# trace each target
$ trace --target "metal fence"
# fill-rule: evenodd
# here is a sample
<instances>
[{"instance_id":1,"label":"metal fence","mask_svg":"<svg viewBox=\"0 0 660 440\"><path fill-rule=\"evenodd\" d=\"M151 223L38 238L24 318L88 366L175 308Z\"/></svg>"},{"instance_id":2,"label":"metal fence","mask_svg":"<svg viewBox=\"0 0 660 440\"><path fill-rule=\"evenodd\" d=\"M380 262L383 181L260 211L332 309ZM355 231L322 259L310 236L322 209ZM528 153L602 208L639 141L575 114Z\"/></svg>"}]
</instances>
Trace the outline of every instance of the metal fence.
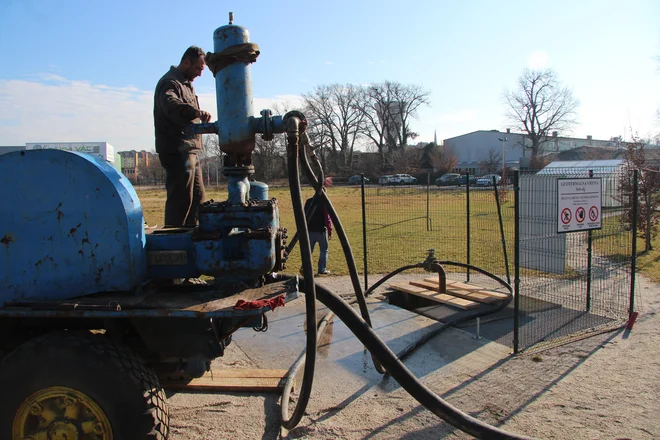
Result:
<instances>
[{"instance_id":1,"label":"metal fence","mask_svg":"<svg viewBox=\"0 0 660 440\"><path fill-rule=\"evenodd\" d=\"M434 249L438 259L470 263L515 284L518 294L509 308L510 331L500 337L499 342L512 345L515 351L611 326L618 326L629 317L634 286L633 226L622 221L622 204L634 197L622 193L621 172L591 173L603 183L602 229L560 234L557 229L557 178L589 177L589 172L572 171L560 174L516 174L509 184L481 187L470 185L444 187L434 185L429 176L425 185L391 187L387 186L365 186L362 192L364 252L366 257L367 274L383 274L407 264L417 263L423 259L428 249ZM462 268L447 267L451 277L459 281L474 281L487 286L490 281Z\"/></svg>"}]
</instances>

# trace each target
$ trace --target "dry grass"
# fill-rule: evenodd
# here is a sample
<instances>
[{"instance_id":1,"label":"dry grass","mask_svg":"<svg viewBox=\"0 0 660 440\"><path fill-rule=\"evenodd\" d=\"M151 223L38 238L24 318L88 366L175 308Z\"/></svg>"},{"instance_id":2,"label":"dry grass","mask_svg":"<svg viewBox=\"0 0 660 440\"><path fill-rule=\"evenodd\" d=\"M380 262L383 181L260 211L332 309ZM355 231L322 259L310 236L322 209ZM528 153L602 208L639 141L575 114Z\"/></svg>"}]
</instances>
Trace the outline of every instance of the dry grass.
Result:
<instances>
[{"instance_id":1,"label":"dry grass","mask_svg":"<svg viewBox=\"0 0 660 440\"><path fill-rule=\"evenodd\" d=\"M467 262L467 234L464 190L439 191L432 187L427 201L426 192L411 188L372 188L367 189L367 237L369 245L369 273L385 273L398 267L423 260L427 249L434 248L439 259ZM471 196L470 230L471 260L473 264L495 273L504 274L503 248L494 198L491 191L474 191ZM361 196L359 187L329 187L328 194L347 234L358 270L363 271L363 249ZM164 215L165 189L137 189L137 193L141 201L146 222L149 226L162 225ZM624 254L629 250L629 237L604 237L602 232L594 232L594 251L603 256L627 258ZM653 280L660 283L660 239L655 239L653 251L644 254L642 240L638 241L638 270ZM288 186L270 187L270 196L279 200L281 226L289 228L289 238L293 237L295 227ZM348 274L340 242L335 234L330 243L328 268L335 274ZM513 204L510 200L502 206L506 244L509 251L509 269L513 271ZM207 188L207 198L218 201L227 199L226 187ZM300 256L297 246L288 259L288 271L296 272L300 265ZM609 223L619 221L616 217L605 219L604 230L616 229ZM309 188L303 188L303 198L312 197L313 191ZM313 258L318 258L318 248Z\"/></svg>"},{"instance_id":2,"label":"dry grass","mask_svg":"<svg viewBox=\"0 0 660 440\"><path fill-rule=\"evenodd\" d=\"M406 264L415 263L424 259L427 249L434 248L439 259L463 262L467 261L465 195L459 191L434 191L429 196L428 206L425 193L412 188L370 188L367 194L367 212L370 273L384 273ZM471 260L473 264L503 273L502 247L495 205L489 192L487 197L473 198L471 202L472 212ZM359 187L329 187L328 193L341 221L350 243L356 264L361 272L363 268L363 247L361 197ZM149 226L162 225L165 196L164 189L137 189L143 208L145 219ZM293 237L295 226L288 187L271 187L269 196L277 198L279 202L281 225L289 229L289 238ZM338 237L335 233L330 243L328 269L335 274L348 274L348 269ZM227 199L226 187L207 188L207 198L218 201ZM289 271L296 271L300 266L300 256L297 246L290 256L287 265ZM512 244L512 225L506 227L507 241ZM312 197L313 191L309 188L303 188L303 198ZM505 206L508 216L512 218L511 206ZM318 248L313 258L318 258ZM427 205L429 221L427 224Z\"/></svg>"}]
</instances>

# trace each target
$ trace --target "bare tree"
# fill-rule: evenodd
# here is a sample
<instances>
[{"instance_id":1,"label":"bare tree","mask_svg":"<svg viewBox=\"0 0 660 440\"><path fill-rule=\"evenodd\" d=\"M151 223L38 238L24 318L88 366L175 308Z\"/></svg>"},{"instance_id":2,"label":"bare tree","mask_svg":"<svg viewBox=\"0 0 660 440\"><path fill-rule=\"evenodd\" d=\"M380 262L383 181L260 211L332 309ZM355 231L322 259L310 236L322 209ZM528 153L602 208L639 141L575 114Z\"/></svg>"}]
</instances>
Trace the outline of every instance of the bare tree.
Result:
<instances>
[{"instance_id":1,"label":"bare tree","mask_svg":"<svg viewBox=\"0 0 660 440\"><path fill-rule=\"evenodd\" d=\"M161 184L165 182L165 171L160 162L159 157L155 150L152 150L148 155L148 163L144 170L141 171L141 174L146 178L147 182L156 185Z\"/></svg>"},{"instance_id":2,"label":"bare tree","mask_svg":"<svg viewBox=\"0 0 660 440\"><path fill-rule=\"evenodd\" d=\"M284 135L280 134L275 136L273 140L267 141L263 140L260 136L256 136L255 143L255 149L253 153L253 159L257 175L267 181L277 178L285 177L286 173L286 139Z\"/></svg>"},{"instance_id":3,"label":"bare tree","mask_svg":"<svg viewBox=\"0 0 660 440\"><path fill-rule=\"evenodd\" d=\"M412 149L402 149L391 152L391 159L393 164L395 164L394 171L401 173L406 173L413 174L419 171L423 156L423 150L418 148Z\"/></svg>"},{"instance_id":4,"label":"bare tree","mask_svg":"<svg viewBox=\"0 0 660 440\"><path fill-rule=\"evenodd\" d=\"M406 85L396 82L392 82L386 81L384 86L389 89L392 97L390 105L386 106L386 117L390 118L396 128L398 147L402 148L408 145L408 140L417 138L417 133L410 130L410 123L417 115L417 111L421 105L430 105L429 97L430 93L415 85Z\"/></svg>"},{"instance_id":5,"label":"bare tree","mask_svg":"<svg viewBox=\"0 0 660 440\"><path fill-rule=\"evenodd\" d=\"M398 149L402 149L408 144L408 140L417 137L416 133L411 131L410 123L417 115L417 111L420 106L429 104L429 93L414 85L406 85L396 82L386 81L386 82L363 87L357 102L359 111L364 115L365 125L365 135L376 148L379 154L382 168L393 168L397 166L391 160L391 153Z\"/></svg>"},{"instance_id":6,"label":"bare tree","mask_svg":"<svg viewBox=\"0 0 660 440\"><path fill-rule=\"evenodd\" d=\"M328 86L324 85L318 86L309 94L303 94L304 106L304 111L311 129L311 133L320 138L323 143L328 143L334 154L339 155L339 166L342 172L351 169L353 152L356 145L364 130L364 114L357 110L357 102L359 95L359 88L349 84L344 85L334 84Z\"/></svg>"},{"instance_id":7,"label":"bare tree","mask_svg":"<svg viewBox=\"0 0 660 440\"><path fill-rule=\"evenodd\" d=\"M658 202L656 194L660 188L660 172L657 167L650 165L647 161L644 148L646 143L634 134L632 142L625 142L626 150L626 168L628 172L619 176L619 184L621 188L621 194L616 198L624 204L622 217L624 221L630 223L636 220L639 236L645 239L645 251L652 251L652 240L657 235L659 219L656 213ZM635 169L639 170L638 175L638 200L637 219L633 219L633 184L632 173Z\"/></svg>"},{"instance_id":8,"label":"bare tree","mask_svg":"<svg viewBox=\"0 0 660 440\"><path fill-rule=\"evenodd\" d=\"M386 155L393 147L394 137L388 134L393 132L394 128L390 118L383 115L383 109L387 108L388 103L392 102L391 90L387 87L386 83L368 86L361 89L357 105L359 111L363 114L365 121L365 135L376 149L379 155L380 162L379 167L382 168L386 165Z\"/></svg>"},{"instance_id":9,"label":"bare tree","mask_svg":"<svg viewBox=\"0 0 660 440\"><path fill-rule=\"evenodd\" d=\"M223 153L220 148L218 136L215 134L204 134L202 137L202 148L198 156L200 161L200 165L202 169L202 176L206 175L206 185L210 186L212 176L216 182L219 180L219 173L221 166Z\"/></svg>"},{"instance_id":10,"label":"bare tree","mask_svg":"<svg viewBox=\"0 0 660 440\"><path fill-rule=\"evenodd\" d=\"M458 161L457 157L453 150L449 147L443 145L436 148L434 150L431 154L431 162L435 171L440 173L445 174L456 168Z\"/></svg>"},{"instance_id":11,"label":"bare tree","mask_svg":"<svg viewBox=\"0 0 660 440\"><path fill-rule=\"evenodd\" d=\"M502 168L502 154L495 148L490 148L485 159L479 162L479 167L487 173L494 173Z\"/></svg>"},{"instance_id":12,"label":"bare tree","mask_svg":"<svg viewBox=\"0 0 660 440\"><path fill-rule=\"evenodd\" d=\"M553 131L561 132L570 130L576 122L576 109L579 104L578 100L574 98L571 90L560 85L555 73L551 69L539 70L526 69L519 78L516 91L505 90L503 97L507 106L506 117L516 128L525 133L531 142L531 161L532 167L543 152L543 145Z\"/></svg>"}]
</instances>

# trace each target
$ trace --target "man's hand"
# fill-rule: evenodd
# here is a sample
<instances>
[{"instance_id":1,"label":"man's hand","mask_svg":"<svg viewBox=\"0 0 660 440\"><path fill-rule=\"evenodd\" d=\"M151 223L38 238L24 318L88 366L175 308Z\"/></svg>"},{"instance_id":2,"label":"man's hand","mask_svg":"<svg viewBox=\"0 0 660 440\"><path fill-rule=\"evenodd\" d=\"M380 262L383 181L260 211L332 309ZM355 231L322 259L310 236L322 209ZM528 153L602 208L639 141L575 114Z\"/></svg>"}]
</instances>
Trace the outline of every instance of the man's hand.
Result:
<instances>
[{"instance_id":1,"label":"man's hand","mask_svg":"<svg viewBox=\"0 0 660 440\"><path fill-rule=\"evenodd\" d=\"M328 235L328 240L331 240L332 238L332 232L329 232Z\"/></svg>"},{"instance_id":2,"label":"man's hand","mask_svg":"<svg viewBox=\"0 0 660 440\"><path fill-rule=\"evenodd\" d=\"M211 115L209 112L204 111L200 111L200 115L199 118L201 119L202 123L206 123L210 121L212 116Z\"/></svg>"}]
</instances>

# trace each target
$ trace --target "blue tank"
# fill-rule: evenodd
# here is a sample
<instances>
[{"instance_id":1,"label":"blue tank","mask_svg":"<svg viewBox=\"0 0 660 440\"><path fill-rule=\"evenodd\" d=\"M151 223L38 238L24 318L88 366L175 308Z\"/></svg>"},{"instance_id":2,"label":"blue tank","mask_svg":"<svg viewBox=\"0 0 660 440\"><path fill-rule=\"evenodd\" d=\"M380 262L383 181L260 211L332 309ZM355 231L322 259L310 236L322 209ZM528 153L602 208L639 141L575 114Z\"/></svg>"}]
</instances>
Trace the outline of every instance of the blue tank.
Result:
<instances>
[{"instance_id":1,"label":"blue tank","mask_svg":"<svg viewBox=\"0 0 660 440\"><path fill-rule=\"evenodd\" d=\"M0 290L0 302L31 299L64 299L99 292L133 290L147 279L147 266L143 214L140 202L130 182L109 163L94 156L59 150L29 150L0 155Z\"/></svg>"}]
</instances>

